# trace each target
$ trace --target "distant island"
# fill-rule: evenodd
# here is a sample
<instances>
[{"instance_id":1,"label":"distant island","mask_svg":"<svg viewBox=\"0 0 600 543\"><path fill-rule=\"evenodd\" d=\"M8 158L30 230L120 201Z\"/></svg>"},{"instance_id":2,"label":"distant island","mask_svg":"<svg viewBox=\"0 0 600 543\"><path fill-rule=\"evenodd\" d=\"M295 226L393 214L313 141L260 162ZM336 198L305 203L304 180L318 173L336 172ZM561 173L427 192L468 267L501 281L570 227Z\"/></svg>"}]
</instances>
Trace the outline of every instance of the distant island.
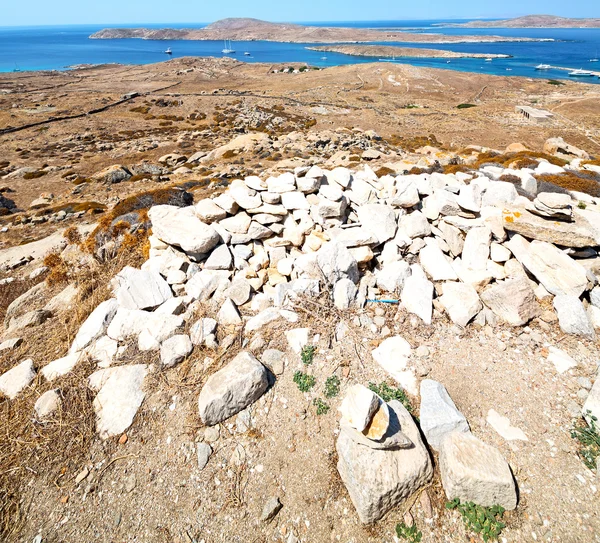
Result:
<instances>
[{"instance_id":1,"label":"distant island","mask_svg":"<svg viewBox=\"0 0 600 543\"><path fill-rule=\"evenodd\" d=\"M287 23L275 23L249 18L231 18L218 21L200 29L185 29L109 28L101 30L91 35L89 39L124 39L133 38L149 40L186 40L209 41L229 40L236 41L265 41L299 43L340 43L389 42L440 43L482 43L539 41L531 38L491 36L458 36L429 33L416 33L358 28L326 27L307 26Z\"/></svg>"},{"instance_id":2,"label":"distant island","mask_svg":"<svg viewBox=\"0 0 600 543\"><path fill-rule=\"evenodd\" d=\"M549 15L529 15L505 20L483 21L473 21L465 23L449 24L446 23L435 26L454 27L479 28L580 28L600 28L600 18L568 18Z\"/></svg>"},{"instance_id":3,"label":"distant island","mask_svg":"<svg viewBox=\"0 0 600 543\"><path fill-rule=\"evenodd\" d=\"M445 58L449 59L468 58L511 58L511 55L499 54L486 54L478 53L458 52L434 49L391 46L365 45L338 45L336 46L324 46L306 47L310 50L325 52L331 52L355 56L373 57L382 58Z\"/></svg>"}]
</instances>

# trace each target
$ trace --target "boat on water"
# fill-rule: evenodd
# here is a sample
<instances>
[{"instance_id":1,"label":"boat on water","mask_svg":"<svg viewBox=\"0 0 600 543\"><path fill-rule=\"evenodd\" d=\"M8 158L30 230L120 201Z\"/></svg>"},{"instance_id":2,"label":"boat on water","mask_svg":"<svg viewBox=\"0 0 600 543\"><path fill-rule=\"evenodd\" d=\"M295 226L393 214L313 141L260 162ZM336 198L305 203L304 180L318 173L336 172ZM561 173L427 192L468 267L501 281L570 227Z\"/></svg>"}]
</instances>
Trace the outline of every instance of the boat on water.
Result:
<instances>
[{"instance_id":1,"label":"boat on water","mask_svg":"<svg viewBox=\"0 0 600 543\"><path fill-rule=\"evenodd\" d=\"M494 59L490 58L486 58L485 60L486 62L490 62Z\"/></svg>"},{"instance_id":2,"label":"boat on water","mask_svg":"<svg viewBox=\"0 0 600 543\"><path fill-rule=\"evenodd\" d=\"M600 60L597 58L593 58L588 61L590 62L597 62Z\"/></svg>"},{"instance_id":3,"label":"boat on water","mask_svg":"<svg viewBox=\"0 0 600 543\"><path fill-rule=\"evenodd\" d=\"M378 59L380 63L381 62L396 62L395 56L390 59L391 58L382 58Z\"/></svg>"},{"instance_id":4,"label":"boat on water","mask_svg":"<svg viewBox=\"0 0 600 543\"><path fill-rule=\"evenodd\" d=\"M225 40L224 42L225 46L223 50L222 51L223 54L232 54L236 52L232 47L231 42L230 40Z\"/></svg>"},{"instance_id":5,"label":"boat on water","mask_svg":"<svg viewBox=\"0 0 600 543\"><path fill-rule=\"evenodd\" d=\"M535 67L535 70L547 70L551 69L552 66L548 64L540 64Z\"/></svg>"},{"instance_id":6,"label":"boat on water","mask_svg":"<svg viewBox=\"0 0 600 543\"><path fill-rule=\"evenodd\" d=\"M250 52L246 52L248 51L244 52L244 56L251 56Z\"/></svg>"},{"instance_id":7,"label":"boat on water","mask_svg":"<svg viewBox=\"0 0 600 543\"><path fill-rule=\"evenodd\" d=\"M327 58L328 57L325 56L321 57L321 60L327 60Z\"/></svg>"},{"instance_id":8,"label":"boat on water","mask_svg":"<svg viewBox=\"0 0 600 543\"><path fill-rule=\"evenodd\" d=\"M172 51L171 48L168 48L163 52L168 55L172 55Z\"/></svg>"},{"instance_id":9,"label":"boat on water","mask_svg":"<svg viewBox=\"0 0 600 543\"><path fill-rule=\"evenodd\" d=\"M577 69L570 72L567 74L571 77L594 77L594 73L590 71L581 69Z\"/></svg>"}]
</instances>

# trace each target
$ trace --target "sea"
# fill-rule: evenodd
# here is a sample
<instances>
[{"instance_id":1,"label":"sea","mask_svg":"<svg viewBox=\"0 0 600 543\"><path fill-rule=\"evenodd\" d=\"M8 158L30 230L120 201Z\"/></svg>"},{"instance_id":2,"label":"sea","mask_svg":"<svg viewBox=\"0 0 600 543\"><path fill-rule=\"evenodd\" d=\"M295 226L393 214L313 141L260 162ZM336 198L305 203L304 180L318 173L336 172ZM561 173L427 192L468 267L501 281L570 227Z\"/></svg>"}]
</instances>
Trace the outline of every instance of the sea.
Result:
<instances>
[{"instance_id":1,"label":"sea","mask_svg":"<svg viewBox=\"0 0 600 543\"><path fill-rule=\"evenodd\" d=\"M509 59L450 59L402 58L398 63L466 72L548 79L571 79L567 70L557 68L580 69L600 72L600 62L590 61L600 58L600 29L578 28L569 29L495 28L480 29L444 27L439 25L463 21L434 20L409 21L330 22L304 23L319 26L338 26L395 30L453 35L492 35L535 38L543 41L525 42L440 44L388 43L381 44L442 49L450 51L510 55ZM124 64L148 64L185 56L222 57L223 42L211 41L119 39L101 40L88 39L91 34L110 25L71 25L67 26L0 27L0 72L52 70L66 70L78 65L115 63ZM237 53L227 55L245 62L259 62L299 68L303 65L322 67L373 62L374 58L311 51L306 48L315 44L257 41L253 42L233 42L232 47ZM140 24L126 26L157 28L202 28L206 24ZM544 71L534 70L538 64L548 64L557 67ZM599 77L585 77L577 80L600 84ZM166 48L172 48L172 57L165 54Z\"/></svg>"}]
</instances>

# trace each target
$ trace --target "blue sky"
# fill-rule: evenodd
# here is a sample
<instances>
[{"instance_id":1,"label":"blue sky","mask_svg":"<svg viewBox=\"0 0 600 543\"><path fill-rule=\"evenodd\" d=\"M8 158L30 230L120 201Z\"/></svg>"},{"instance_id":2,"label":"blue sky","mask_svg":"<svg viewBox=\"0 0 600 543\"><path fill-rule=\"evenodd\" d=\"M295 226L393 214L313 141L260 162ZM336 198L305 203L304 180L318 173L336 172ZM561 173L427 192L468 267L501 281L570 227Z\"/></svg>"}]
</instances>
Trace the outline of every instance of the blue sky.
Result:
<instances>
[{"instance_id":1,"label":"blue sky","mask_svg":"<svg viewBox=\"0 0 600 543\"><path fill-rule=\"evenodd\" d=\"M0 12L0 26L25 25L83 24L197 23L208 22L227 17L253 17L274 21L333 21L435 19L491 17L509 17L537 13L543 13L575 17L600 17L600 0L505 0L501 2L483 2L479 0L461 0L453 2L446 0L422 0L418 1L394 0L301 0L297 1L239 0L209 1L199 0L26 0L22 3L14 0L4 0Z\"/></svg>"}]
</instances>

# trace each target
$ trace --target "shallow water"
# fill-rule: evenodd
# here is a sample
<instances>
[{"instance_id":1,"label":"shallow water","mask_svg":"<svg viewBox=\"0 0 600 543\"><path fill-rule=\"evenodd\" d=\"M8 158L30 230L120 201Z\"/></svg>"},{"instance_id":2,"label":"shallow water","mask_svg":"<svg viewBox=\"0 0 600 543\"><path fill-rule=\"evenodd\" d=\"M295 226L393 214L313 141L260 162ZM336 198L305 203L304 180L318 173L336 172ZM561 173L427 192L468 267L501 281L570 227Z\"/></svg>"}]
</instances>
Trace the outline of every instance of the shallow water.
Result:
<instances>
[{"instance_id":1,"label":"shallow water","mask_svg":"<svg viewBox=\"0 0 600 543\"><path fill-rule=\"evenodd\" d=\"M537 64L546 63L567 68L579 68L600 71L600 63L588 62L592 58L600 57L600 29L492 29L436 28L433 21L386 21L374 22L313 23L313 24L397 29L457 35L495 35L540 38L554 41L456 44L413 44L397 43L397 45L444 49L449 51L512 55L511 59L495 59L489 63L481 59L453 59L448 63L446 59L402 59L400 62L421 66L498 75L514 75L537 78L570 79L567 71L554 69L542 72L533 69ZM127 64L148 64L162 61L169 58L164 52L169 46L173 51L172 59L183 56L222 56L223 42L174 40L170 41L140 40L89 40L88 36L104 26L79 26L21 27L0 27L0 71L66 69L70 66L82 64L120 63ZM235 54L229 55L243 61L285 64L296 67L306 64L323 67L348 64L372 62L377 59L311 51L306 49L308 44L265 42L233 42ZM167 26L180 28L201 27L205 25L180 24ZM600 78L581 78L581 80L592 83L600 83ZM167 25L137 25L156 27ZM247 50L252 56L243 56Z\"/></svg>"}]
</instances>

